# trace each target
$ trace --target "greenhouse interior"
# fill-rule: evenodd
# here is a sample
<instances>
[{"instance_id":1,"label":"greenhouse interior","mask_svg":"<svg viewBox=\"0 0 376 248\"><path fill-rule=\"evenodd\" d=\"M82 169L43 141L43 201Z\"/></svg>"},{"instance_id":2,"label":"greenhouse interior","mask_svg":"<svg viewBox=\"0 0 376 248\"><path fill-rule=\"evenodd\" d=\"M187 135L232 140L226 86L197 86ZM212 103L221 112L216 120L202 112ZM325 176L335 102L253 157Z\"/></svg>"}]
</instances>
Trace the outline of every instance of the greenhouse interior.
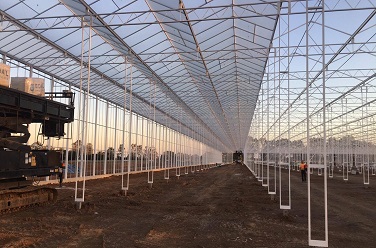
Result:
<instances>
[{"instance_id":1,"label":"greenhouse interior","mask_svg":"<svg viewBox=\"0 0 376 248\"><path fill-rule=\"evenodd\" d=\"M129 235L132 224L127 232L111 235L114 231L103 224L84 222L80 225L104 226L95 238L82 234L53 242L35 234L21 233L23 221L16 230L0 229L0 245L4 247L133 247L373 247L376 241L375 209L376 135L376 0L137 0L2 0L0 4L0 155L0 199L1 213L12 223L20 218L47 218L41 214L35 217L31 205L57 212L63 204L72 223L93 205L98 209L101 203L93 203L96 195L104 197L106 191L95 193L94 184L105 185L112 177L116 185L120 200L133 207L113 218L128 218L136 206L143 207L142 199L132 206L140 191L150 199L157 193L166 196L178 186L184 187L178 197L202 197L188 203L195 207L207 196L206 208L191 212L210 211L210 196L219 198L226 189L229 193L216 208L241 203L225 202L233 196L243 204L244 211L234 209L226 225L216 219L231 213L230 209L212 211L213 222L204 226L202 217L184 228L165 227L157 236L155 228L143 237ZM174 215L169 221L187 221L190 217L180 219ZM19 187L33 188L22 196ZM146 209L139 219L150 218ZM215 185L218 191L202 192ZM162 200L149 207L162 207ZM248 218L255 218L250 225L244 224ZM213 229L213 236L201 236ZM181 208L168 210L177 215ZM156 217L155 223L164 222Z\"/></svg>"}]
</instances>

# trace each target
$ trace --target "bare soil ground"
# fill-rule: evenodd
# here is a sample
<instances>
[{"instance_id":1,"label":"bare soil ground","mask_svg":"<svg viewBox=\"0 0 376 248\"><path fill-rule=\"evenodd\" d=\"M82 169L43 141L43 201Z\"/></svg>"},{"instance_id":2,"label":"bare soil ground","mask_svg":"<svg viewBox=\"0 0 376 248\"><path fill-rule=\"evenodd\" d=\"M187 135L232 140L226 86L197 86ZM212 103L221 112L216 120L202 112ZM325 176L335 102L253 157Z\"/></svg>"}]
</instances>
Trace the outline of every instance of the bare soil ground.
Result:
<instances>
[{"instance_id":1,"label":"bare soil ground","mask_svg":"<svg viewBox=\"0 0 376 248\"><path fill-rule=\"evenodd\" d=\"M263 188L244 165L227 165L176 177L172 170L168 182L163 178L163 172L155 173L153 188L148 187L146 174L131 175L131 185L127 197L120 194L121 177L117 176L103 179L87 181L87 188L85 202L80 210L75 209L73 183L66 184L60 189L58 202L52 205L38 206L0 215L0 247L178 247L307 247L307 185L301 182L299 173L292 171L292 208L287 216L283 216L282 212L279 208L279 199L273 201L264 186ZM371 185L367 188L363 188L361 175L351 176L346 184L337 173L333 179L328 179L329 217L329 247L376 247L376 192L374 184L375 176L371 177ZM318 182L323 178L315 175L312 178L312 188L320 192ZM313 208L318 209L322 208L323 201L318 198L313 200ZM320 225L320 221L320 215L317 220Z\"/></svg>"}]
</instances>

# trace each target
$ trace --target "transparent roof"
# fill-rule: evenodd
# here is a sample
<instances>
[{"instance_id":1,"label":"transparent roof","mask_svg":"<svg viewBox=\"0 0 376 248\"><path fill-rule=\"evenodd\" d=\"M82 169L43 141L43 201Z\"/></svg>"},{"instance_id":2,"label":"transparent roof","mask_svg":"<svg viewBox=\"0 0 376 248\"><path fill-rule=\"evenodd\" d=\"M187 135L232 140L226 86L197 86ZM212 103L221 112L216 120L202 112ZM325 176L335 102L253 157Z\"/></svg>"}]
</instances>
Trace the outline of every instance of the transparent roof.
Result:
<instances>
[{"instance_id":1,"label":"transparent roof","mask_svg":"<svg viewBox=\"0 0 376 248\"><path fill-rule=\"evenodd\" d=\"M211 0L185 1L141 0L131 1L113 0L109 1L91 0L54 0L46 1L24 0L9 0L0 2L0 9L2 16L0 39L0 52L56 78L76 86L80 84L81 51L84 64L83 77L87 78L90 55L90 92L121 106L125 105L122 95L126 86L126 94L130 94L129 82L124 86L125 77L130 78L130 69L132 64L132 77L133 111L146 117L150 115L149 106L155 103L157 122L170 126L178 120L185 127L183 132L189 136L201 126L206 134L214 134L215 140L209 141L215 144L217 140L225 145L219 149L235 150L243 147L251 122L277 20L278 7L276 1L256 0ZM91 34L91 48L88 47ZM83 87L87 87L86 80Z\"/></svg>"}]
</instances>

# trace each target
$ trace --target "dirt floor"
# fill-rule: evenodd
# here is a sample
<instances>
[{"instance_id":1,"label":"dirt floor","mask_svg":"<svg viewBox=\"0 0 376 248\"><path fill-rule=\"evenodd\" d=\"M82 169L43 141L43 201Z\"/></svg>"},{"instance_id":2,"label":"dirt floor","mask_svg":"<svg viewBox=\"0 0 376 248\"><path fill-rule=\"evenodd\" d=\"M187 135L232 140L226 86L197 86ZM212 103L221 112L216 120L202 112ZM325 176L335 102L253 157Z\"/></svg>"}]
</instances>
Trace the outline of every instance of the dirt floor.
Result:
<instances>
[{"instance_id":1,"label":"dirt floor","mask_svg":"<svg viewBox=\"0 0 376 248\"><path fill-rule=\"evenodd\" d=\"M299 172L292 172L292 208L286 217L279 208L279 198L272 200L265 187L260 184L244 165L227 165L176 177L174 171L170 173L171 177L168 181L163 178L163 172L155 173L153 187L148 187L146 174L131 175L130 190L126 197L120 194L121 177L117 176L104 179L87 181L87 188L85 202L80 210L75 209L73 183L66 184L60 189L58 202L52 205L38 206L0 215L0 247L179 247L307 247L307 183L301 183ZM338 172L333 179L328 179L329 217L329 247L376 247L376 203L375 176L371 177L371 187L363 188L361 175L351 176L348 182L344 182ZM312 178L312 188L320 193L319 181L323 178L314 174ZM319 198L313 200L313 210L319 210L324 202ZM319 226L323 224L319 213L314 217ZM286 170L282 175L286 178Z\"/></svg>"}]
</instances>

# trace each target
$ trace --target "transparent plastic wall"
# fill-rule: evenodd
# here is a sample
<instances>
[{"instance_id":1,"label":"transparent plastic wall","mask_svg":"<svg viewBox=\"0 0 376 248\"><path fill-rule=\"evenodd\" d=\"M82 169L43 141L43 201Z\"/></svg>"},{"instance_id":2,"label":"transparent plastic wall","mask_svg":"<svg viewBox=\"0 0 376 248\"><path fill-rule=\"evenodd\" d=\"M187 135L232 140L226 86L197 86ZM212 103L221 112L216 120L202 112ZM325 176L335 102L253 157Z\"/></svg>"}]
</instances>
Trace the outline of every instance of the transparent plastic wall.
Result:
<instances>
[{"instance_id":1,"label":"transparent plastic wall","mask_svg":"<svg viewBox=\"0 0 376 248\"><path fill-rule=\"evenodd\" d=\"M233 162L233 153L222 153L222 163L228 164Z\"/></svg>"},{"instance_id":2,"label":"transparent plastic wall","mask_svg":"<svg viewBox=\"0 0 376 248\"><path fill-rule=\"evenodd\" d=\"M121 106L117 106L97 96L89 94L88 101L87 122L83 122L83 109L80 102L86 96L85 92L80 93L79 89L71 87L63 82L56 80L38 71L13 60L8 59L7 64L11 65L11 77L36 77L45 79L45 92L61 92L65 90L70 90L75 93L74 103L75 109L75 122L65 125L65 136L59 139L55 138L47 138L41 135L41 124L30 124L29 129L31 136L28 143L34 149L47 149L60 150L62 154L62 160L65 165L64 178L74 178L77 166L79 178L84 176L82 166L79 162L85 161L85 176L94 176L110 174L117 174L127 172L126 168L130 163L130 173L154 170L161 170L180 167L198 166L210 164L221 163L222 159L221 152L199 141L200 137L197 133L192 135L195 139L154 121L126 110ZM86 141L82 145L83 135L83 130L87 130ZM69 104L67 99L53 99L53 100Z\"/></svg>"}]
</instances>

